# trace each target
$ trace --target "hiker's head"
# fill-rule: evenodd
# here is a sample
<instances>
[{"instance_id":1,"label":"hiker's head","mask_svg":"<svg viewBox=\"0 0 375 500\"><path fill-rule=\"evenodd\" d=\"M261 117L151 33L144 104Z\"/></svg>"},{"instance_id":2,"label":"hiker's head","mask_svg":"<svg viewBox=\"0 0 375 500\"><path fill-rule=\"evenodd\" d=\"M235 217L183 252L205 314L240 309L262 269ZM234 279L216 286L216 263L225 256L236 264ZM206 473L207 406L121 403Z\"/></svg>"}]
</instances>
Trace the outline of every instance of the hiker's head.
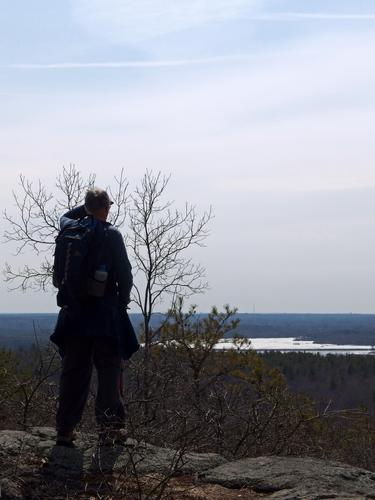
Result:
<instances>
[{"instance_id":1,"label":"hiker's head","mask_svg":"<svg viewBox=\"0 0 375 500\"><path fill-rule=\"evenodd\" d=\"M104 221L107 219L110 207L113 203L110 199L108 194L105 190L95 187L88 189L85 198L85 208L87 212L92 215L96 218Z\"/></svg>"}]
</instances>

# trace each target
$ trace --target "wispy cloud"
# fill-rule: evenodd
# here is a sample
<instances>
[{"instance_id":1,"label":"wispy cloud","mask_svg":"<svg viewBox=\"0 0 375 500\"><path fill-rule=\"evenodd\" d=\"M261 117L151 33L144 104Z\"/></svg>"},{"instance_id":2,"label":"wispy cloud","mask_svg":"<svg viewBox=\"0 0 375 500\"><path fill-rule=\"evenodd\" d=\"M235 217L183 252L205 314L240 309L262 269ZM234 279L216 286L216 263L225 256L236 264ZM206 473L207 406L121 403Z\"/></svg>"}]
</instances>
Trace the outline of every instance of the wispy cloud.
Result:
<instances>
[{"instance_id":1,"label":"wispy cloud","mask_svg":"<svg viewBox=\"0 0 375 500\"><path fill-rule=\"evenodd\" d=\"M17 103L28 120L23 130L29 141L30 128L42 142L47 132L44 128L48 123L48 133L57 140L51 151L64 145L64 151L81 151L84 160L90 148L90 160L99 161L101 149L111 150L110 162L115 163L125 153L130 160L143 166L170 161L170 168L191 171L191 162L196 162L198 170L191 173L198 175L202 165L214 175L249 177L253 188L279 190L288 187L296 190L324 186L356 186L374 182L372 137L374 132L373 117L375 72L367 63L374 58L375 37L368 34L345 39L331 36L307 41L297 47L292 44L268 55L268 62L264 65L264 53L258 54L250 64L242 64L230 71L224 65L212 71L201 72L198 80L187 78L185 72L177 71L173 78L155 80L152 87L137 86L124 93L121 87L107 94L101 87L90 90L86 87L75 96L68 93L56 103L54 91L41 96L44 113L36 119L29 100ZM2 134L9 133L9 144L21 129L17 121L12 131L7 118ZM28 153L27 147L19 153ZM24 143L24 137L16 142Z\"/></svg>"},{"instance_id":2,"label":"wispy cloud","mask_svg":"<svg viewBox=\"0 0 375 500\"><path fill-rule=\"evenodd\" d=\"M71 7L74 20L88 31L112 40L131 43L138 42L169 33L183 30L213 22L222 21L239 18L243 15L257 12L256 7L262 4L264 0L181 0L173 2L166 0L71 0Z\"/></svg>"},{"instance_id":3,"label":"wispy cloud","mask_svg":"<svg viewBox=\"0 0 375 500\"><path fill-rule=\"evenodd\" d=\"M264 14L247 16L246 19L254 21L304 21L302 20L319 21L323 20L332 21L375 21L375 13L343 13L335 12L337 13L319 12L275 12L273 13L268 13Z\"/></svg>"},{"instance_id":4,"label":"wispy cloud","mask_svg":"<svg viewBox=\"0 0 375 500\"><path fill-rule=\"evenodd\" d=\"M332 12L322 11L318 12L292 11L276 12L268 11L266 0L190 0L180 0L176 2L165 0L71 0L71 6L73 17L77 23L90 32L115 42L138 43L159 36L217 22L244 19L255 22L341 21L375 21L375 12Z\"/></svg>"},{"instance_id":5,"label":"wispy cloud","mask_svg":"<svg viewBox=\"0 0 375 500\"><path fill-rule=\"evenodd\" d=\"M6 69L55 70L93 69L108 69L137 68L152 68L175 67L212 64L219 63L247 61L256 56L249 54L232 54L234 55L199 58L172 60L158 60L152 61L148 60L134 61L93 62L77 62L79 63L70 62L39 64L32 64L24 63L4 65L0 65L0 68Z\"/></svg>"}]
</instances>

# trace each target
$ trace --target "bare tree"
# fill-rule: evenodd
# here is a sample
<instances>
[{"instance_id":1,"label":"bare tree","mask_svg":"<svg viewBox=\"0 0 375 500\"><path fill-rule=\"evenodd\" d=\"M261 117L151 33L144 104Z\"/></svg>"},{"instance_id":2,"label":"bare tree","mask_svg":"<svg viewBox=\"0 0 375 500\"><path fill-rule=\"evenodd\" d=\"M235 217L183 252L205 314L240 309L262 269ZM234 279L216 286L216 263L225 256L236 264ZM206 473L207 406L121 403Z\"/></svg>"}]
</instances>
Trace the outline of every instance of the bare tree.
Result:
<instances>
[{"instance_id":1,"label":"bare tree","mask_svg":"<svg viewBox=\"0 0 375 500\"><path fill-rule=\"evenodd\" d=\"M35 267L26 264L21 268L15 269L6 262L4 271L5 279L11 289L20 289L25 290L32 288L47 290L52 281L52 260L55 238L59 230L59 220L62 214L83 202L86 189L95 183L95 175L91 174L85 179L73 164L66 168L64 166L62 172L57 178L54 190L50 190L39 180L35 185L23 175L20 175L19 189L13 192L16 210L16 215L11 215L4 210L4 218L8 224L8 228L3 235L6 242L12 242L16 244L16 255L20 255L29 249L40 258L39 266ZM122 226L125 221L128 200L127 189L128 185L122 169L119 177L115 179L115 190L109 189L115 204L111 222L117 226Z\"/></svg>"},{"instance_id":2,"label":"bare tree","mask_svg":"<svg viewBox=\"0 0 375 500\"><path fill-rule=\"evenodd\" d=\"M130 211L130 231L127 237L127 245L132 254L136 278L134 301L139 307L142 313L144 322L143 329L146 353L150 348L153 338L153 332L150 325L150 321L156 306L167 295L173 305L177 296L184 297L204 291L207 287L207 283L204 278L205 269L199 264L194 263L186 252L193 246L202 246L208 234L208 224L213 216L211 208L202 215L198 215L195 207L186 203L182 209L174 208L174 203L164 199L170 177L163 176L159 171L156 175L148 170L142 178L140 185L131 196L132 204Z\"/></svg>"},{"instance_id":3,"label":"bare tree","mask_svg":"<svg viewBox=\"0 0 375 500\"><path fill-rule=\"evenodd\" d=\"M130 221L130 230L127 236L127 246L132 255L135 277L133 299L140 309L143 317L142 333L144 342L142 387L145 416L149 413L153 372L151 365L150 352L154 342L160 334L163 324L155 330L151 327L151 319L157 305L167 296L173 305L178 296L187 296L204 291L208 286L204 278L204 268L192 261L187 252L192 246L202 246L208 234L208 224L212 217L211 209L202 215L198 215L195 207L186 203L182 209L175 208L173 201L164 200L170 177L163 176L160 171L155 174L147 170L141 180L140 185L131 196ZM167 321L167 315L163 323Z\"/></svg>"}]
</instances>

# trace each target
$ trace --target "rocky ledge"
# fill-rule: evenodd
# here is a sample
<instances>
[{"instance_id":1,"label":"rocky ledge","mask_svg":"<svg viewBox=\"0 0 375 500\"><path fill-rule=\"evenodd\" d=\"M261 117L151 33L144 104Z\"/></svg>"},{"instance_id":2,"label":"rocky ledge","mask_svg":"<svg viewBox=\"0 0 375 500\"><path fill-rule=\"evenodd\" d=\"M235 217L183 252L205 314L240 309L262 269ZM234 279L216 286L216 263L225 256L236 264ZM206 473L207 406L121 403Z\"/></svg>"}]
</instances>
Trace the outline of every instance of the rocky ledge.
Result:
<instances>
[{"instance_id":1,"label":"rocky ledge","mask_svg":"<svg viewBox=\"0 0 375 500\"><path fill-rule=\"evenodd\" d=\"M128 439L125 446L99 447L95 435L79 435L74 449L54 446L55 432L50 428L35 427L28 432L16 431L0 431L0 500L25 500L78 498L82 499L109 498L127 499L140 498L140 491L146 492L147 498L156 498L197 499L245 500L262 497L282 499L375 499L375 473L338 462L296 457L264 457L250 458L229 462L220 455L210 453L200 454L158 447Z\"/></svg>"}]
</instances>

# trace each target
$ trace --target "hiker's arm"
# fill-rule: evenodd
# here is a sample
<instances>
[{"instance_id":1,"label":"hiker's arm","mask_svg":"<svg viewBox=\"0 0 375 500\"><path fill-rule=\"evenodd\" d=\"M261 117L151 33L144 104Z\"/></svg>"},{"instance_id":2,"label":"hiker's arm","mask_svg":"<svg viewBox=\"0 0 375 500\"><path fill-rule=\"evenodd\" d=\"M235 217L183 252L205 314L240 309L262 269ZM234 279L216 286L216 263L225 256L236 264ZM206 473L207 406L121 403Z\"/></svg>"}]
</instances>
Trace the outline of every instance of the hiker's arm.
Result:
<instances>
[{"instance_id":1,"label":"hiker's arm","mask_svg":"<svg viewBox=\"0 0 375 500\"><path fill-rule=\"evenodd\" d=\"M67 212L61 217L60 222L60 228L62 228L71 220L76 220L84 217L88 215L84 206L84 205L77 207Z\"/></svg>"},{"instance_id":2,"label":"hiker's arm","mask_svg":"<svg viewBox=\"0 0 375 500\"><path fill-rule=\"evenodd\" d=\"M123 238L119 231L113 231L114 245L114 268L115 278L118 286L120 301L122 305L127 306L130 301L130 294L133 283L133 278L131 270L131 265L128 258Z\"/></svg>"}]
</instances>

